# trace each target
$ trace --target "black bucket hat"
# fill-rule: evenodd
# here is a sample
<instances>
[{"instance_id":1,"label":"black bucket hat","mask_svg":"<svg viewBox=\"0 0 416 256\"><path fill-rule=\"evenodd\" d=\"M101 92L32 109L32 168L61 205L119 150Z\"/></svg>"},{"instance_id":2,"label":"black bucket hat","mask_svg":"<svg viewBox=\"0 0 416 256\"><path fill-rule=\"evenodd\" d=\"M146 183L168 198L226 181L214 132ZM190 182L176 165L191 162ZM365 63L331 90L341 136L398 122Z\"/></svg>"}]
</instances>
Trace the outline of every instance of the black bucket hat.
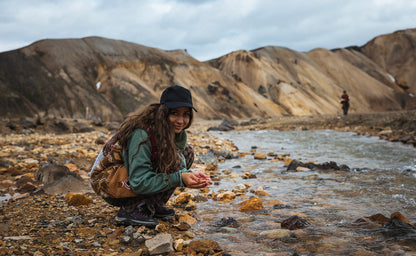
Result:
<instances>
[{"instance_id":1,"label":"black bucket hat","mask_svg":"<svg viewBox=\"0 0 416 256\"><path fill-rule=\"evenodd\" d=\"M164 90L161 96L160 100L160 104L162 104L171 109L182 107L189 107L193 109L197 112L192 103L192 99L191 92L187 89L178 85L174 85L169 87Z\"/></svg>"}]
</instances>

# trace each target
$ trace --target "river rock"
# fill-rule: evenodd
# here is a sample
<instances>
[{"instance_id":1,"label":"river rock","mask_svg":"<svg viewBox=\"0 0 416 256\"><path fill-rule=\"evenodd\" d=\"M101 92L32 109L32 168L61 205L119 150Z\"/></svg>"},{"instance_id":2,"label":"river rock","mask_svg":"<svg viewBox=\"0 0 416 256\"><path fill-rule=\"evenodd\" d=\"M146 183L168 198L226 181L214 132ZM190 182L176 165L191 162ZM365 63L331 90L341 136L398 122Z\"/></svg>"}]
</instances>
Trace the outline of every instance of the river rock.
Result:
<instances>
[{"instance_id":1,"label":"river rock","mask_svg":"<svg viewBox=\"0 0 416 256\"><path fill-rule=\"evenodd\" d=\"M197 163L205 164L206 165L211 165L209 164L216 166L218 164L218 160L216 156L215 155L215 151L211 149L206 153L202 155L198 156Z\"/></svg>"},{"instance_id":2,"label":"river rock","mask_svg":"<svg viewBox=\"0 0 416 256\"><path fill-rule=\"evenodd\" d=\"M214 195L213 200L220 201L230 201L235 199L236 195L234 192L230 191L227 191L217 194Z\"/></svg>"},{"instance_id":3,"label":"river rock","mask_svg":"<svg viewBox=\"0 0 416 256\"><path fill-rule=\"evenodd\" d=\"M336 162L332 161L328 162L325 162L321 164L317 165L314 164L314 166L318 166L316 167L322 170L340 170L340 167L338 166Z\"/></svg>"},{"instance_id":4,"label":"river rock","mask_svg":"<svg viewBox=\"0 0 416 256\"><path fill-rule=\"evenodd\" d=\"M304 228L310 225L311 223L308 221L307 220L295 215L283 221L282 220L281 227L283 228L291 230L299 229Z\"/></svg>"},{"instance_id":5,"label":"river rock","mask_svg":"<svg viewBox=\"0 0 416 256\"><path fill-rule=\"evenodd\" d=\"M398 140L401 142L405 144L409 141L414 139L413 138L413 137L409 135L407 136L402 137Z\"/></svg>"},{"instance_id":6,"label":"river rock","mask_svg":"<svg viewBox=\"0 0 416 256\"><path fill-rule=\"evenodd\" d=\"M267 158L267 157L264 153L258 152L254 154L254 159L261 160L266 160Z\"/></svg>"},{"instance_id":7,"label":"river rock","mask_svg":"<svg viewBox=\"0 0 416 256\"><path fill-rule=\"evenodd\" d=\"M285 161L289 159L290 159L290 154L277 154L279 155L275 156L275 160L276 159L280 161Z\"/></svg>"},{"instance_id":8,"label":"river rock","mask_svg":"<svg viewBox=\"0 0 416 256\"><path fill-rule=\"evenodd\" d=\"M95 144L100 145L104 145L106 142L107 141L106 138L102 137L98 137L94 142Z\"/></svg>"},{"instance_id":9,"label":"river rock","mask_svg":"<svg viewBox=\"0 0 416 256\"><path fill-rule=\"evenodd\" d=\"M240 176L236 173L230 173L228 176L231 178L237 178Z\"/></svg>"},{"instance_id":10,"label":"river rock","mask_svg":"<svg viewBox=\"0 0 416 256\"><path fill-rule=\"evenodd\" d=\"M3 236L9 231L9 224L5 223L0 223L0 235Z\"/></svg>"},{"instance_id":11,"label":"river rock","mask_svg":"<svg viewBox=\"0 0 416 256\"><path fill-rule=\"evenodd\" d=\"M215 127L215 126L210 127L206 130L209 131L228 131L233 130L235 129L233 124L236 122L230 120L224 119L220 125Z\"/></svg>"},{"instance_id":12,"label":"river rock","mask_svg":"<svg viewBox=\"0 0 416 256\"><path fill-rule=\"evenodd\" d=\"M187 237L192 239L196 236L195 233L192 232L188 230L188 231L185 232L184 237Z\"/></svg>"},{"instance_id":13,"label":"river rock","mask_svg":"<svg viewBox=\"0 0 416 256\"><path fill-rule=\"evenodd\" d=\"M27 118L25 118L20 121L20 125L21 125L23 129L31 129L36 128L37 125L36 122Z\"/></svg>"},{"instance_id":14,"label":"river rock","mask_svg":"<svg viewBox=\"0 0 416 256\"><path fill-rule=\"evenodd\" d=\"M175 250L178 251L182 251L184 246L185 241L182 239L178 239L176 240L175 240L173 245Z\"/></svg>"},{"instance_id":15,"label":"river rock","mask_svg":"<svg viewBox=\"0 0 416 256\"><path fill-rule=\"evenodd\" d=\"M380 137L386 138L393 133L392 129L389 127L379 132L377 135Z\"/></svg>"},{"instance_id":16,"label":"river rock","mask_svg":"<svg viewBox=\"0 0 416 256\"><path fill-rule=\"evenodd\" d=\"M296 172L307 172L312 170L306 167L299 166L296 168Z\"/></svg>"},{"instance_id":17,"label":"river rock","mask_svg":"<svg viewBox=\"0 0 416 256\"><path fill-rule=\"evenodd\" d=\"M259 238L275 239L279 239L293 237L294 235L295 234L291 231L286 229L276 229L272 230L263 231L259 234Z\"/></svg>"},{"instance_id":18,"label":"river rock","mask_svg":"<svg viewBox=\"0 0 416 256\"><path fill-rule=\"evenodd\" d=\"M196 205L195 201L189 200L189 202L185 205L184 209L187 211L197 210L195 209L197 209L197 205Z\"/></svg>"},{"instance_id":19,"label":"river rock","mask_svg":"<svg viewBox=\"0 0 416 256\"><path fill-rule=\"evenodd\" d=\"M187 192L181 192L176 198L175 196L174 203L175 205L180 206L189 202L189 201L194 199L194 197L191 193Z\"/></svg>"},{"instance_id":20,"label":"river rock","mask_svg":"<svg viewBox=\"0 0 416 256\"><path fill-rule=\"evenodd\" d=\"M312 175L308 175L303 178L303 179L308 180L319 180L320 178L318 174L310 174Z\"/></svg>"},{"instance_id":21,"label":"river rock","mask_svg":"<svg viewBox=\"0 0 416 256\"><path fill-rule=\"evenodd\" d=\"M253 193L257 196L263 196L270 195L270 193L265 192L263 188L264 187L258 187L256 191Z\"/></svg>"},{"instance_id":22,"label":"river rock","mask_svg":"<svg viewBox=\"0 0 416 256\"><path fill-rule=\"evenodd\" d=\"M173 239L171 235L172 234L160 234L151 239L147 240L146 240L145 244L149 251L150 255L169 253L174 251L173 246Z\"/></svg>"},{"instance_id":23,"label":"river rock","mask_svg":"<svg viewBox=\"0 0 416 256\"><path fill-rule=\"evenodd\" d=\"M414 226L411 224L404 222L398 218L393 218L395 219L391 219L382 229L381 232L384 236L389 237L398 237L405 236L409 234L416 234L416 230ZM415 238L412 239L415 240Z\"/></svg>"},{"instance_id":24,"label":"river rock","mask_svg":"<svg viewBox=\"0 0 416 256\"><path fill-rule=\"evenodd\" d=\"M74 193L70 192L65 195L65 201L66 201L70 204L76 206L83 205L87 205L93 203L93 200L80 193Z\"/></svg>"},{"instance_id":25,"label":"river rock","mask_svg":"<svg viewBox=\"0 0 416 256\"><path fill-rule=\"evenodd\" d=\"M38 183L32 179L28 176L26 175L24 175L15 181L15 184L17 188L17 192L22 193L32 192L38 188Z\"/></svg>"},{"instance_id":26,"label":"river rock","mask_svg":"<svg viewBox=\"0 0 416 256\"><path fill-rule=\"evenodd\" d=\"M239 184L233 188L232 191L233 192L236 194L243 194L247 192L247 187L243 184Z\"/></svg>"},{"instance_id":27,"label":"river rock","mask_svg":"<svg viewBox=\"0 0 416 256\"><path fill-rule=\"evenodd\" d=\"M77 165L72 163L68 163L68 164L63 165L67 167L71 173L76 173L80 177L85 180L89 179L90 178L89 174L85 171L81 170L80 169Z\"/></svg>"},{"instance_id":28,"label":"river rock","mask_svg":"<svg viewBox=\"0 0 416 256\"><path fill-rule=\"evenodd\" d=\"M14 182L12 180L8 179L4 180L3 180L0 182L2 187L6 187L6 188L10 187L14 185Z\"/></svg>"},{"instance_id":29,"label":"river rock","mask_svg":"<svg viewBox=\"0 0 416 256\"><path fill-rule=\"evenodd\" d=\"M248 200L244 201L237 205L237 209L240 211L244 212L249 211L258 211L263 209L264 208L261 199L257 197L253 197Z\"/></svg>"},{"instance_id":30,"label":"river rock","mask_svg":"<svg viewBox=\"0 0 416 256\"><path fill-rule=\"evenodd\" d=\"M54 124L53 125L54 130L55 128L56 133L60 133L71 132L71 127L66 121L62 120L55 120Z\"/></svg>"},{"instance_id":31,"label":"river rock","mask_svg":"<svg viewBox=\"0 0 416 256\"><path fill-rule=\"evenodd\" d=\"M390 220L397 219L403 222L410 224L410 221L404 216L399 212L395 212L391 214L390 219Z\"/></svg>"},{"instance_id":32,"label":"river rock","mask_svg":"<svg viewBox=\"0 0 416 256\"><path fill-rule=\"evenodd\" d=\"M176 227L178 230L182 231L186 231L190 229L191 227L188 223L184 222L181 222L172 226Z\"/></svg>"},{"instance_id":33,"label":"river rock","mask_svg":"<svg viewBox=\"0 0 416 256\"><path fill-rule=\"evenodd\" d=\"M82 180L82 179L79 175L75 173L70 171L69 168L63 165L53 164L47 164L36 171L35 176L36 180L41 183L43 184L47 184L69 175L76 177Z\"/></svg>"},{"instance_id":34,"label":"river rock","mask_svg":"<svg viewBox=\"0 0 416 256\"><path fill-rule=\"evenodd\" d=\"M207 172L213 172L218 171L217 166L218 165L211 164L207 164L205 170Z\"/></svg>"},{"instance_id":35,"label":"river rock","mask_svg":"<svg viewBox=\"0 0 416 256\"><path fill-rule=\"evenodd\" d=\"M199 255L200 253L203 255L213 255L222 251L222 249L217 242L214 241L209 239L204 239L200 240L195 240L190 242L187 248L187 255Z\"/></svg>"},{"instance_id":36,"label":"river rock","mask_svg":"<svg viewBox=\"0 0 416 256\"><path fill-rule=\"evenodd\" d=\"M378 214L370 215L372 216L362 217L360 218L355 221L354 224L358 224L372 222L378 223L382 225L383 225L387 224L390 220L390 219L386 217L382 214L380 213L376 213Z\"/></svg>"},{"instance_id":37,"label":"river rock","mask_svg":"<svg viewBox=\"0 0 416 256\"><path fill-rule=\"evenodd\" d=\"M289 164L288 163L287 171L297 171L295 170L299 167L305 167L311 169L312 169L316 166L315 165L310 163L311 164L306 164L300 161L293 159L295 160L291 160Z\"/></svg>"},{"instance_id":38,"label":"river rock","mask_svg":"<svg viewBox=\"0 0 416 256\"><path fill-rule=\"evenodd\" d=\"M241 224L233 218L232 217L228 217L226 218L221 218L217 223L216 221L216 226L223 227L227 227L225 226L236 228L240 226Z\"/></svg>"},{"instance_id":39,"label":"river rock","mask_svg":"<svg viewBox=\"0 0 416 256\"><path fill-rule=\"evenodd\" d=\"M49 183L45 185L41 188L46 194L51 195L65 194L69 192L78 193L83 193L92 192L92 190L89 185L89 182L75 177L71 175L70 175L59 179L51 183Z\"/></svg>"},{"instance_id":40,"label":"river rock","mask_svg":"<svg viewBox=\"0 0 416 256\"><path fill-rule=\"evenodd\" d=\"M95 129L89 126L88 124L84 123L76 123L73 127L73 132L76 133L80 133L91 132L95 130Z\"/></svg>"},{"instance_id":41,"label":"river rock","mask_svg":"<svg viewBox=\"0 0 416 256\"><path fill-rule=\"evenodd\" d=\"M371 221L376 222L380 224L384 225L388 223L389 219L382 214L380 213L373 215L368 217Z\"/></svg>"},{"instance_id":42,"label":"river rock","mask_svg":"<svg viewBox=\"0 0 416 256\"><path fill-rule=\"evenodd\" d=\"M179 213L177 217L179 222L181 223L182 222L190 224L188 225L193 225L197 223L197 220L191 216L187 214L181 213L180 215Z\"/></svg>"},{"instance_id":43,"label":"river rock","mask_svg":"<svg viewBox=\"0 0 416 256\"><path fill-rule=\"evenodd\" d=\"M250 172L246 172L242 175L240 176L244 179L253 179L257 178L256 174L251 174Z\"/></svg>"},{"instance_id":44,"label":"river rock","mask_svg":"<svg viewBox=\"0 0 416 256\"><path fill-rule=\"evenodd\" d=\"M215 149L214 154L219 160L224 159L230 159L234 158L234 156L232 152L228 150L216 150Z\"/></svg>"}]
</instances>

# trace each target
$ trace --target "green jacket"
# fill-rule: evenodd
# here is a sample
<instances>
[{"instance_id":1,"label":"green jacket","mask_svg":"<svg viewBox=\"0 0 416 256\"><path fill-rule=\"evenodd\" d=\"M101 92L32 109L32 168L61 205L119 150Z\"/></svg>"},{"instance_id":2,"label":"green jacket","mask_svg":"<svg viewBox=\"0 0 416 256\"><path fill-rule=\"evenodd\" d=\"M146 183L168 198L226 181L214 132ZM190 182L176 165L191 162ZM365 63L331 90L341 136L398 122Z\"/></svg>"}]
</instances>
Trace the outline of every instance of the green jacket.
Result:
<instances>
[{"instance_id":1,"label":"green jacket","mask_svg":"<svg viewBox=\"0 0 416 256\"><path fill-rule=\"evenodd\" d=\"M129 174L129 182L134 192L140 195L148 195L160 193L179 186L183 186L181 175L182 172L189 172L191 171L186 169L186 163L182 169L178 171L168 175L164 173L160 173L156 174L153 169L151 158L152 154L152 147L150 139L145 143L141 145L139 151L137 152L138 145L148 137L148 133L142 129L138 129L133 132L127 144L127 149L123 148L123 156L125 160L125 164ZM186 132L183 131L175 136L175 143L180 150L182 152L185 147L187 139ZM184 160L183 154L182 156Z\"/></svg>"}]
</instances>

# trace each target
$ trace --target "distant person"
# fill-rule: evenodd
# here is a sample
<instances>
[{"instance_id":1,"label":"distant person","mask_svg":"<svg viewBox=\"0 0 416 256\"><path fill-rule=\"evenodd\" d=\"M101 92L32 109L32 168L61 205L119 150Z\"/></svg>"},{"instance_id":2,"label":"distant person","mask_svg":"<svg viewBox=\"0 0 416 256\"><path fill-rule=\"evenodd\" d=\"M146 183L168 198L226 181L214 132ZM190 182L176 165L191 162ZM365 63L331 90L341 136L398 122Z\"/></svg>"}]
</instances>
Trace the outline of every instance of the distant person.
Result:
<instances>
[{"instance_id":1,"label":"distant person","mask_svg":"<svg viewBox=\"0 0 416 256\"><path fill-rule=\"evenodd\" d=\"M190 188L205 188L209 183L209 176L201 172L189 170L194 160L194 153L191 146L187 144L187 135L185 130L192 124L194 108L190 91L183 87L174 84L163 91L159 104L148 105L141 113L128 117L121 125L118 131L106 144L98 157L91 171L91 183L96 193L102 196L105 201L114 206L121 207L115 217L115 223L119 225L129 225L153 227L160 222L156 219L174 215L175 211L164 206L177 187L184 186ZM128 176L124 182L130 190L127 195L119 196L106 193L111 183L103 183L103 179L112 178L105 173L109 170L127 169ZM121 165L104 166L107 158L107 162L120 159Z\"/></svg>"},{"instance_id":2,"label":"distant person","mask_svg":"<svg viewBox=\"0 0 416 256\"><path fill-rule=\"evenodd\" d=\"M343 114L346 115L348 114L349 104L349 96L346 91L347 90L344 90L342 95L341 98L341 102L342 106Z\"/></svg>"}]
</instances>

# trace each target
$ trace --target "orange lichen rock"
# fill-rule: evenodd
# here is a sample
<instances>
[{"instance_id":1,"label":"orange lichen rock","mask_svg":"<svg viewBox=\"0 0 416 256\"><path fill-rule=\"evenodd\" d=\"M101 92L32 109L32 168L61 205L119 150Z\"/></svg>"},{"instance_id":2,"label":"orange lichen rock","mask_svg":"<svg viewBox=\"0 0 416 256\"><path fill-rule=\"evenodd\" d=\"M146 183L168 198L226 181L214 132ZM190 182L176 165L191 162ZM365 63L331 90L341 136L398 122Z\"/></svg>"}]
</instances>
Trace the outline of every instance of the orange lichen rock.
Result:
<instances>
[{"instance_id":1,"label":"orange lichen rock","mask_svg":"<svg viewBox=\"0 0 416 256\"><path fill-rule=\"evenodd\" d=\"M237 205L237 208L238 210L243 212L248 211L258 211L263 209L264 208L261 199L257 197L254 197L244 201Z\"/></svg>"},{"instance_id":2,"label":"orange lichen rock","mask_svg":"<svg viewBox=\"0 0 416 256\"><path fill-rule=\"evenodd\" d=\"M70 192L65 195L65 201L66 201L70 204L76 206L83 205L87 205L93 203L93 200L80 193L74 193Z\"/></svg>"}]
</instances>

